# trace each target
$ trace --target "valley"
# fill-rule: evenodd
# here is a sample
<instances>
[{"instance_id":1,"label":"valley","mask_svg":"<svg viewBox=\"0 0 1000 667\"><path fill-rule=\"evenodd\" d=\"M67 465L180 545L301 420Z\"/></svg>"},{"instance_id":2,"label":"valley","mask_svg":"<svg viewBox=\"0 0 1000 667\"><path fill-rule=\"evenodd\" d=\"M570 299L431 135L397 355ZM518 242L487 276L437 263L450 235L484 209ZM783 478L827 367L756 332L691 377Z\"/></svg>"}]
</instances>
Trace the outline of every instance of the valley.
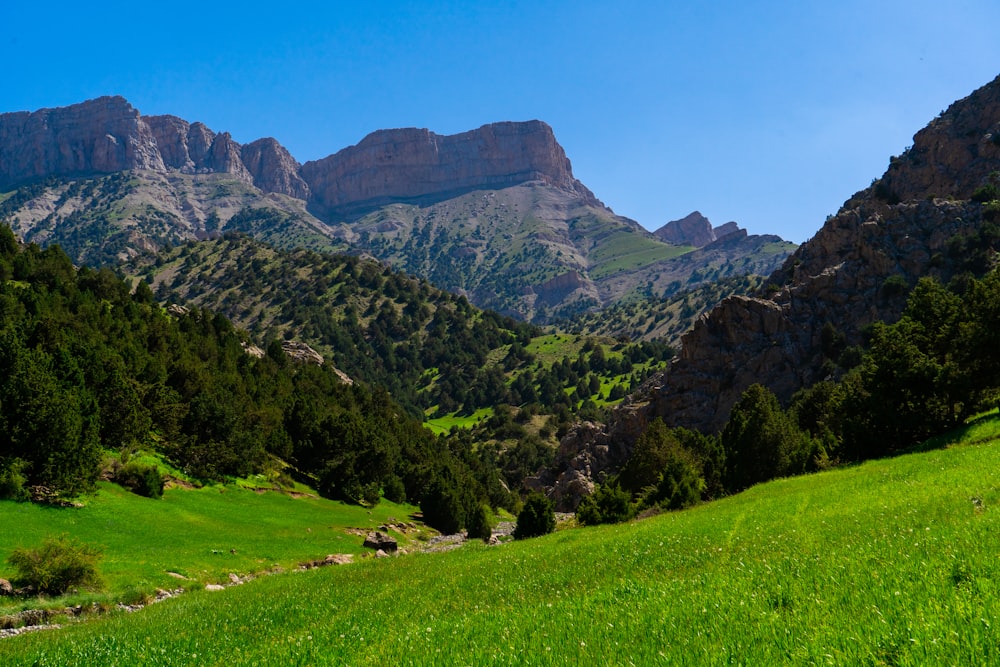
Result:
<instances>
[{"instance_id":1,"label":"valley","mask_svg":"<svg viewBox=\"0 0 1000 667\"><path fill-rule=\"evenodd\" d=\"M63 108L0 115L0 409L0 577L0 620L15 629L41 607L63 627L0 639L3 664L370 664L536 663L965 664L996 662L995 530L1000 382L1000 87L1000 77L941 111L870 186L856 193L801 247L693 213L651 232L610 210L576 178L551 128L543 122L495 123L451 136L418 129L379 130L328 157L300 164L274 138L239 144L228 134L171 116L143 116L121 97L103 98ZM397 536L404 554L368 559L361 536L374 528ZM42 576L64 556L77 558L81 573L61 587ZM447 553L426 553L420 545L463 532L470 539ZM299 566L340 554L354 561L320 568ZM498 521L514 525L513 539L491 540Z\"/></svg>"}]
</instances>

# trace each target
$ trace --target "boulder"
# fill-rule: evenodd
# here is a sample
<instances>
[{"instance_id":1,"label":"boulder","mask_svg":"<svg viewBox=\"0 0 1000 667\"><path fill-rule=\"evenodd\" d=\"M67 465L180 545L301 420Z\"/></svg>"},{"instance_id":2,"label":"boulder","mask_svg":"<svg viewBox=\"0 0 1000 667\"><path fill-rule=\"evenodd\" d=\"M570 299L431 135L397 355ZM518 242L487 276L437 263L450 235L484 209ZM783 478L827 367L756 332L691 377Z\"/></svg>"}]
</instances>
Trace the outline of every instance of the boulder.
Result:
<instances>
[{"instance_id":1,"label":"boulder","mask_svg":"<svg viewBox=\"0 0 1000 667\"><path fill-rule=\"evenodd\" d=\"M371 531L367 536L363 544L364 547L384 551L382 552L397 552L398 546L397 540L387 534L380 531Z\"/></svg>"},{"instance_id":2,"label":"boulder","mask_svg":"<svg viewBox=\"0 0 1000 667\"><path fill-rule=\"evenodd\" d=\"M0 596L9 596L13 595L14 590L12 585L8 580L0 578Z\"/></svg>"}]
</instances>

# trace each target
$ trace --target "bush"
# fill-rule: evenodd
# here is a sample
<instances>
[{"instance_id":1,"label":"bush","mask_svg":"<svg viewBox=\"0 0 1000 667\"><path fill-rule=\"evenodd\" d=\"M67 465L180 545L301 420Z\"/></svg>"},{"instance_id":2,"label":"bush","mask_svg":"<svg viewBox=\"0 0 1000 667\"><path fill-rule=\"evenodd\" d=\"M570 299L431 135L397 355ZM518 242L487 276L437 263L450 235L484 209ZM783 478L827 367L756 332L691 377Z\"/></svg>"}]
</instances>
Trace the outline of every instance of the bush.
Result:
<instances>
[{"instance_id":1,"label":"bush","mask_svg":"<svg viewBox=\"0 0 1000 667\"><path fill-rule=\"evenodd\" d=\"M147 466L134 461L128 463L118 470L115 476L115 482L120 485L139 495L156 499L161 498L164 490L164 481L156 466Z\"/></svg>"},{"instance_id":2,"label":"bush","mask_svg":"<svg viewBox=\"0 0 1000 667\"><path fill-rule=\"evenodd\" d=\"M467 522L467 535L468 539L480 539L487 543L492 536L492 523L490 509L486 506L481 504L474 508L471 512Z\"/></svg>"},{"instance_id":3,"label":"bush","mask_svg":"<svg viewBox=\"0 0 1000 667\"><path fill-rule=\"evenodd\" d=\"M578 522L583 525L595 525L603 523L619 523L631 519L634 513L630 493L622 489L616 484L598 485L593 494L583 498L577 510L576 517Z\"/></svg>"},{"instance_id":4,"label":"bush","mask_svg":"<svg viewBox=\"0 0 1000 667\"><path fill-rule=\"evenodd\" d=\"M0 462L0 499L23 501L30 500L30 493L26 487L28 477L24 474L29 464L25 460L15 458Z\"/></svg>"},{"instance_id":5,"label":"bush","mask_svg":"<svg viewBox=\"0 0 1000 667\"><path fill-rule=\"evenodd\" d=\"M529 496L517 518L517 523L513 535L515 539L523 539L547 534L553 532L555 528L555 519L553 505L549 499L539 493L534 493Z\"/></svg>"},{"instance_id":6,"label":"bush","mask_svg":"<svg viewBox=\"0 0 1000 667\"><path fill-rule=\"evenodd\" d=\"M65 536L46 539L38 548L17 547L6 561L19 572L14 581L20 586L30 586L40 594L61 595L74 586L96 590L102 586L96 565L101 555L100 549L91 545L75 543Z\"/></svg>"}]
</instances>

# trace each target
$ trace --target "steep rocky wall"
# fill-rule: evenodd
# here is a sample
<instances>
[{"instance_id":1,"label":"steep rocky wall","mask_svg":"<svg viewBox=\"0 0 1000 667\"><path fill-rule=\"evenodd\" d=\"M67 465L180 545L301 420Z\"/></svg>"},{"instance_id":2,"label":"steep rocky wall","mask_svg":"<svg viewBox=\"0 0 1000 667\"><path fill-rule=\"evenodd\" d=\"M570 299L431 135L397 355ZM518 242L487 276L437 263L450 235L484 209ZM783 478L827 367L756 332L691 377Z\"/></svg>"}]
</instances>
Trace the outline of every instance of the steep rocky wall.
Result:
<instances>
[{"instance_id":1,"label":"steep rocky wall","mask_svg":"<svg viewBox=\"0 0 1000 667\"><path fill-rule=\"evenodd\" d=\"M8 185L20 181L54 175L102 172L107 173L129 169L165 169L164 164L151 131L140 119L139 113L121 97L103 97L80 104L56 109L0 114L0 185Z\"/></svg>"},{"instance_id":2,"label":"steep rocky wall","mask_svg":"<svg viewBox=\"0 0 1000 667\"><path fill-rule=\"evenodd\" d=\"M956 266L948 254L948 241L956 236L974 233L982 224L982 205L967 200L975 189L986 182L991 172L1000 170L1000 78L956 103L915 136L913 148L891 162L888 172L868 189L855 195L813 238L801 246L768 281L781 289L760 299L729 298L701 319L682 341L682 353L665 374L648 407L648 417L661 416L670 424L715 431L723 426L734 403L748 386L757 381L769 387L782 400L787 401L796 390L823 379L820 333L828 321L846 335L850 344L859 343L863 328L875 321L897 319L904 300L888 298L882 288L889 276L900 275L912 286L920 276L937 275L947 281Z\"/></svg>"},{"instance_id":3,"label":"steep rocky wall","mask_svg":"<svg viewBox=\"0 0 1000 667\"><path fill-rule=\"evenodd\" d=\"M300 172L312 191L311 204L321 211L342 211L442 193L478 188L500 188L532 180L540 180L557 187L574 190L595 204L593 194L573 178L570 163L548 125L539 121L496 123L456 135L442 136L425 129L382 130L368 135L360 143L321 160L305 163Z\"/></svg>"}]
</instances>

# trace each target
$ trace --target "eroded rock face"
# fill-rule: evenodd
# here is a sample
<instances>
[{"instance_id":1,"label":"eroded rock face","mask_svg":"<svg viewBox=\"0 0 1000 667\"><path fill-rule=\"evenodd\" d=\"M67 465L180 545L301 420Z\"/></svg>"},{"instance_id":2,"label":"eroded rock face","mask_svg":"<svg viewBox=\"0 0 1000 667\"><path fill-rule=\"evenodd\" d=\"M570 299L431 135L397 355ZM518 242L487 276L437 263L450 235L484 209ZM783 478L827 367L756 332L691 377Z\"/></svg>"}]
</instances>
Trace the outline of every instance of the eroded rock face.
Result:
<instances>
[{"instance_id":1,"label":"eroded rock face","mask_svg":"<svg viewBox=\"0 0 1000 667\"><path fill-rule=\"evenodd\" d=\"M321 160L305 163L300 172L312 191L311 205L326 212L348 212L387 203L477 188L501 188L537 179L560 188L574 190L589 200L597 201L590 192L572 176L570 163L549 126L539 121L495 123L457 135L442 136L425 129L410 128L378 131L367 136L359 143Z\"/></svg>"},{"instance_id":2,"label":"eroded rock face","mask_svg":"<svg viewBox=\"0 0 1000 667\"><path fill-rule=\"evenodd\" d=\"M646 396L617 410L607 426L573 430L562 442L556 464L531 480L561 502L590 483L616 471L647 424L658 416L668 424L717 433L724 425L734 404L752 383L762 383L786 403L795 391L826 378L821 333L827 322L846 336L848 346L861 343L863 329L875 321L896 321L905 305L905 294L892 294L885 288L888 278L899 275L911 287L923 276L936 276L945 283L963 269L963 258L949 253L949 242L956 237L976 234L983 223L983 205L969 200L972 193L1000 169L1000 78L955 104L916 135L913 149L893 161L885 175L868 189L856 194L768 279L774 290L757 298L730 297L700 319L683 338L681 352L665 373L653 377L645 384ZM595 465L606 446L610 466Z\"/></svg>"},{"instance_id":3,"label":"eroded rock face","mask_svg":"<svg viewBox=\"0 0 1000 667\"><path fill-rule=\"evenodd\" d=\"M141 121L139 113L123 97L102 97L97 99L67 107L27 112L0 114L0 185L56 174L108 173L128 169L165 169L150 128Z\"/></svg>"},{"instance_id":4,"label":"eroded rock face","mask_svg":"<svg viewBox=\"0 0 1000 667\"><path fill-rule=\"evenodd\" d=\"M310 192L309 187L299 175L299 164L284 147L273 138L263 138L245 145L241 149L242 161L251 176L255 185L266 192L277 192L301 199L308 199Z\"/></svg>"},{"instance_id":5,"label":"eroded rock face","mask_svg":"<svg viewBox=\"0 0 1000 667\"><path fill-rule=\"evenodd\" d=\"M736 222L731 221L717 227L713 227L710 221L697 210L680 219L671 221L652 233L658 238L663 241L674 245L703 247L732 234L742 231Z\"/></svg>"},{"instance_id":6,"label":"eroded rock face","mask_svg":"<svg viewBox=\"0 0 1000 667\"><path fill-rule=\"evenodd\" d=\"M906 301L902 296L893 298L882 289L890 276L902 276L911 287L921 276L934 275L947 282L960 267L961 259L948 255L948 242L956 236L974 234L982 224L983 205L968 200L974 190L988 181L991 172L1000 170L1000 78L955 104L916 135L913 148L902 157L894 159L885 175L868 189L855 195L813 238L801 246L769 280L781 290L760 299L729 298L701 319L683 339L681 354L662 379L662 386L648 407L649 417L660 416L669 424L715 431L723 426L734 403L750 384L758 382L768 387L784 402L797 390L823 379L821 331L828 322L847 336L848 344L860 344L863 328L878 320L897 320ZM949 199L933 198L936 193Z\"/></svg>"},{"instance_id":7,"label":"eroded rock face","mask_svg":"<svg viewBox=\"0 0 1000 667\"><path fill-rule=\"evenodd\" d=\"M179 171L183 173L227 173L266 192L274 192L304 199L308 197L308 187L298 174L299 165L275 139L264 139L242 146L227 133L214 133L202 123L191 123L172 115L143 116L122 97L104 97L68 107L27 112L0 114L0 186L40 177L111 173L126 170Z\"/></svg>"}]
</instances>

